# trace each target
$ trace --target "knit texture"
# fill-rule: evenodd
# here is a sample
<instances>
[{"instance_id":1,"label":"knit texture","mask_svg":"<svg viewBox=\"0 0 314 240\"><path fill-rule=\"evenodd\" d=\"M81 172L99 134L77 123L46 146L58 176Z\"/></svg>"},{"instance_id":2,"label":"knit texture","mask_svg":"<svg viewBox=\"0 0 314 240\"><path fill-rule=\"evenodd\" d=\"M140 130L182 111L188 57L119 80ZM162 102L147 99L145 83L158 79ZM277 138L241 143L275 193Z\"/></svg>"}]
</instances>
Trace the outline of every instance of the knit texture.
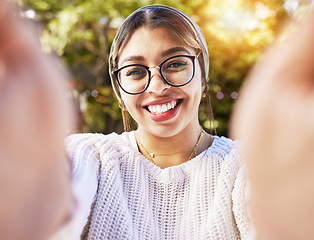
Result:
<instances>
[{"instance_id":1,"label":"knit texture","mask_svg":"<svg viewBox=\"0 0 314 240\"><path fill-rule=\"evenodd\" d=\"M128 239L132 240L153 239L222 239L227 240L248 238L248 223L245 205L245 172L242 166L240 156L232 140L222 137L215 137L212 146L189 161L180 165L162 169L152 163L138 151L135 140L134 132L119 134L113 133L109 135L95 134L79 134L70 136L67 140L68 153L73 162L73 190L78 200L78 216L75 220L76 236L80 234L82 239L102 240L107 239Z\"/></svg>"}]
</instances>

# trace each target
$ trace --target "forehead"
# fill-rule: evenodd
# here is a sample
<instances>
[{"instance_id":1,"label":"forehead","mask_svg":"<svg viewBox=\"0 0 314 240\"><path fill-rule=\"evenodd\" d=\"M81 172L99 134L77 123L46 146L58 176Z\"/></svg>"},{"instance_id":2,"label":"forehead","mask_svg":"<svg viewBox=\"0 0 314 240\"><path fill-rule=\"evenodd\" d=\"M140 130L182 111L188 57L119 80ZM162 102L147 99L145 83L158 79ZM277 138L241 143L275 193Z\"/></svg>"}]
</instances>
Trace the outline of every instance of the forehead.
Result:
<instances>
[{"instance_id":1,"label":"forehead","mask_svg":"<svg viewBox=\"0 0 314 240\"><path fill-rule=\"evenodd\" d=\"M119 61L119 65L127 58L131 56L141 56L146 59L153 59L166 57L167 51L169 56L170 55L176 52L181 52L180 54L184 52L188 54L193 54L195 53L194 49L189 46L173 32L166 28L161 27L152 29L145 27L141 27L133 32L126 43L122 47L120 54ZM169 51L169 49L174 49L177 51Z\"/></svg>"}]
</instances>

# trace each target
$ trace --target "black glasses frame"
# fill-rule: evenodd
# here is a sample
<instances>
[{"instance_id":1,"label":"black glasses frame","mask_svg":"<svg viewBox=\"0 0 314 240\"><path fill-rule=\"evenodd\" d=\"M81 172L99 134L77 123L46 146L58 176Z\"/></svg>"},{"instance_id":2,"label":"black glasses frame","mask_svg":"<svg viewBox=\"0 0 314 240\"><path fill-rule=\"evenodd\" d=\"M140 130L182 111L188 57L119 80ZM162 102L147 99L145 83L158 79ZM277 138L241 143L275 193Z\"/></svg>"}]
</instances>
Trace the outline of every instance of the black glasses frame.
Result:
<instances>
[{"instance_id":1,"label":"black glasses frame","mask_svg":"<svg viewBox=\"0 0 314 240\"><path fill-rule=\"evenodd\" d=\"M148 67L144 65L138 64L132 64L124 66L112 72L115 76L118 83L121 89L128 94L133 95L141 94L142 93L147 90L151 81L151 68L158 68L160 74L164 82L171 86L176 87L181 87L190 83L193 78L194 78L195 72L195 59L197 59L199 57L200 53L196 56L184 55L179 55L173 56L163 61L157 66L152 67ZM191 59L193 64L193 73L190 80L183 84L177 85L171 83L166 79L161 70L164 63L176 57L187 57ZM131 66L138 66L142 67L146 69L148 73L148 81L144 89L141 91L137 93L132 93L125 90L122 86L120 82L118 77L118 73L125 68L129 67L133 67Z\"/></svg>"}]
</instances>

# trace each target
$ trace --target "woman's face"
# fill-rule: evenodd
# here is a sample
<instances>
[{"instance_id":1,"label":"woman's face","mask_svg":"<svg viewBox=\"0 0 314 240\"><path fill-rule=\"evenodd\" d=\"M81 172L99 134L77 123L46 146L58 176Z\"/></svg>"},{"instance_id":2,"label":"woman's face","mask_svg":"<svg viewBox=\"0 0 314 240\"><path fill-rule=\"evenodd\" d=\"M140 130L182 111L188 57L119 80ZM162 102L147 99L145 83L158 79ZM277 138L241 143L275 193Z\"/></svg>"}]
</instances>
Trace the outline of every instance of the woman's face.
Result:
<instances>
[{"instance_id":1,"label":"woman's face","mask_svg":"<svg viewBox=\"0 0 314 240\"><path fill-rule=\"evenodd\" d=\"M144 130L158 137L169 137L173 136L187 128L195 128L195 132L199 129L198 114L198 109L202 92L201 70L197 60L195 62L195 75L191 82L184 86L180 87L173 87L164 82L157 68L151 69L151 79L150 84L146 91L137 95L131 95L126 93L120 89L121 97L127 109L131 115L138 124L140 131ZM174 34L166 28L161 28L151 29L143 27L134 32L122 51L119 60L119 68L132 64L140 64L150 67L158 65L167 58L178 55L187 55L196 56L198 53L192 48L186 45Z\"/></svg>"}]
</instances>

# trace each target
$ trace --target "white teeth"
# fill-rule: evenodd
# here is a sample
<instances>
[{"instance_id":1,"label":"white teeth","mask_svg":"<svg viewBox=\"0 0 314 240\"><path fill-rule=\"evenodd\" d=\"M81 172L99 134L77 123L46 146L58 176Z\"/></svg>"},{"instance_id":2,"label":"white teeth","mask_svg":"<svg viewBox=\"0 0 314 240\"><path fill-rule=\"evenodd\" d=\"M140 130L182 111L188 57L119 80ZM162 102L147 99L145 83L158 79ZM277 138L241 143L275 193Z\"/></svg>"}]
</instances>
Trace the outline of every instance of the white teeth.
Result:
<instances>
[{"instance_id":1,"label":"white teeth","mask_svg":"<svg viewBox=\"0 0 314 240\"><path fill-rule=\"evenodd\" d=\"M168 102L167 108L168 110L172 109L172 105L169 103Z\"/></svg>"},{"instance_id":2,"label":"white teeth","mask_svg":"<svg viewBox=\"0 0 314 240\"><path fill-rule=\"evenodd\" d=\"M156 111L158 114L162 113L162 110L160 105L157 105L156 107Z\"/></svg>"},{"instance_id":3,"label":"white teeth","mask_svg":"<svg viewBox=\"0 0 314 240\"><path fill-rule=\"evenodd\" d=\"M172 109L176 106L178 101L176 100L172 100L172 101L165 104L159 105L151 105L147 106L148 109L151 113L156 114L161 114L166 112Z\"/></svg>"}]
</instances>

